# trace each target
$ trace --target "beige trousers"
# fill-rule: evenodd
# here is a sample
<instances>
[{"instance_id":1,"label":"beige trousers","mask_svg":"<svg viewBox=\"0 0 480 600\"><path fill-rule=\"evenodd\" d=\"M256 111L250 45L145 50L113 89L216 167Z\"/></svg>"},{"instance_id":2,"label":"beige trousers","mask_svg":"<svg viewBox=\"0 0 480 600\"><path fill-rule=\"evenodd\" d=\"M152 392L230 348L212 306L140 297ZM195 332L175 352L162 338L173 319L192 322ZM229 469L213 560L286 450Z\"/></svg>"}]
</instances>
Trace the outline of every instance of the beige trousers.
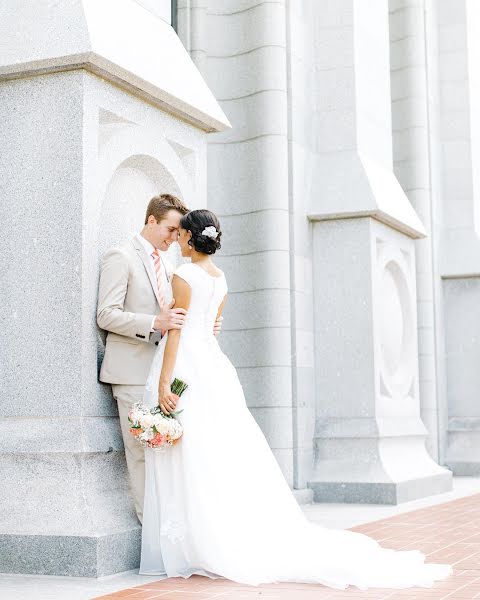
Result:
<instances>
[{"instance_id":1,"label":"beige trousers","mask_svg":"<svg viewBox=\"0 0 480 600\"><path fill-rule=\"evenodd\" d=\"M126 385L112 384L112 389L113 395L117 402L121 428L124 443L126 460L129 474L131 488L137 515L142 524L143 518L144 491L145 483L145 464L144 449L139 443L129 432L128 412L130 408L135 402L142 401L144 390L144 386L138 385Z\"/></svg>"}]
</instances>

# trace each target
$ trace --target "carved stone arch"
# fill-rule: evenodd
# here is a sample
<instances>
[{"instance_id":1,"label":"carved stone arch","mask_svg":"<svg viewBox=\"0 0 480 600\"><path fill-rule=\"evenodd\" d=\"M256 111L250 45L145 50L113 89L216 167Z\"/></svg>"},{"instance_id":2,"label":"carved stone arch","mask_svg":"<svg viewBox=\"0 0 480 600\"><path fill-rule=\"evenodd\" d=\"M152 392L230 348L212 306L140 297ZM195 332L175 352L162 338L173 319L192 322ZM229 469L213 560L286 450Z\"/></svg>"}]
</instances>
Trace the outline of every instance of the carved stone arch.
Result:
<instances>
[{"instance_id":1,"label":"carved stone arch","mask_svg":"<svg viewBox=\"0 0 480 600\"><path fill-rule=\"evenodd\" d=\"M109 247L132 236L143 227L146 206L149 199L157 194L167 192L182 197L184 196L177 180L165 166L153 157L144 155L134 155L123 161L115 170L109 180L101 199L101 204L99 212L99 228L98 251L101 256Z\"/></svg>"},{"instance_id":2,"label":"carved stone arch","mask_svg":"<svg viewBox=\"0 0 480 600\"><path fill-rule=\"evenodd\" d=\"M102 197L113 174L118 167L133 156L147 156L153 158L168 171L176 182L183 199L188 203L193 195L193 177L189 176L181 159L166 139L159 136L152 130L145 127L136 126L132 127L125 127L109 138L107 142L99 148L99 191ZM146 168L151 172L151 163Z\"/></svg>"},{"instance_id":3,"label":"carved stone arch","mask_svg":"<svg viewBox=\"0 0 480 600\"><path fill-rule=\"evenodd\" d=\"M178 196L188 203L194 197L192 182L186 171L181 159L168 142L142 127L134 125L123 128L115 133L100 147L96 186L91 189L96 198L96 202L90 204L92 212L91 217L92 231L83 237L91 243L86 243L85 252L98 268L101 257L108 248L131 237L141 229L144 223L145 211L149 199L156 194L168 192ZM99 365L103 357L105 337L103 332L97 329L97 361ZM175 243L168 251L173 264L177 263L180 253Z\"/></svg>"},{"instance_id":4,"label":"carved stone arch","mask_svg":"<svg viewBox=\"0 0 480 600\"><path fill-rule=\"evenodd\" d=\"M193 184L181 159L168 142L143 127L135 126L122 129L110 138L100 149L98 169L98 200L96 217L99 243L97 247L100 255L110 246L134 234L143 226L146 206L149 199L154 195L167 192L179 196L188 204L193 197Z\"/></svg>"}]
</instances>

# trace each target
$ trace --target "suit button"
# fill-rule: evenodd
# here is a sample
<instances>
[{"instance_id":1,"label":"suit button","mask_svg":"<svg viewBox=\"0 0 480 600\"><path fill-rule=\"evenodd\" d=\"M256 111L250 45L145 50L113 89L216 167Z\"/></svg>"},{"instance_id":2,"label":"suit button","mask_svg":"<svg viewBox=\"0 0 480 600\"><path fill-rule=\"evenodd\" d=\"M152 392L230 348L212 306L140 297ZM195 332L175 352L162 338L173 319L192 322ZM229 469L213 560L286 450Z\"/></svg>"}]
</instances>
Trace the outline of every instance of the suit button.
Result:
<instances>
[{"instance_id":1,"label":"suit button","mask_svg":"<svg viewBox=\"0 0 480 600\"><path fill-rule=\"evenodd\" d=\"M155 344L157 347L159 343L159 341L156 341Z\"/></svg>"}]
</instances>

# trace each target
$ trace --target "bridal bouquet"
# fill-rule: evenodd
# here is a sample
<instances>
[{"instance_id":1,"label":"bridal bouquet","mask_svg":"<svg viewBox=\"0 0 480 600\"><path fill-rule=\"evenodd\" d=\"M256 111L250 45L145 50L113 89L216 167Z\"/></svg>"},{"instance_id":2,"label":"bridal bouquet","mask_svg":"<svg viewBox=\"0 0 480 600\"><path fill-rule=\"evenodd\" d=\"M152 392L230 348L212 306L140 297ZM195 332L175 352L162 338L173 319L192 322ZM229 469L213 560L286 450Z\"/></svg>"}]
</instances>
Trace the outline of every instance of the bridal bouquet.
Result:
<instances>
[{"instance_id":1,"label":"bridal bouquet","mask_svg":"<svg viewBox=\"0 0 480 600\"><path fill-rule=\"evenodd\" d=\"M135 403L130 410L128 414L128 419L130 423L130 433L135 436L141 445L145 447L160 449L164 449L167 445L173 445L180 439L183 433L183 427L176 417L181 411L164 414L159 405L149 409L140 403ZM189 386L179 379L175 378L171 386L171 391L180 397L187 388Z\"/></svg>"}]
</instances>

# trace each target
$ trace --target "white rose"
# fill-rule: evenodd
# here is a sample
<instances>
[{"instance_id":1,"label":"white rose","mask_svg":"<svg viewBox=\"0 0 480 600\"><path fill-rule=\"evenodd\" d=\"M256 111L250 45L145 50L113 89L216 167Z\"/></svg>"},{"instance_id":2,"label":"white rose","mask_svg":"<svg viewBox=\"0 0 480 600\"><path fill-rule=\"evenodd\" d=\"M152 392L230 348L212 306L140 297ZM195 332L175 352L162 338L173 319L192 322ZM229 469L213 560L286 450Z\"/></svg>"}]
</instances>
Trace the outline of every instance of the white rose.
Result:
<instances>
[{"instance_id":1,"label":"white rose","mask_svg":"<svg viewBox=\"0 0 480 600\"><path fill-rule=\"evenodd\" d=\"M172 439L176 439L181 436L183 430L181 425L178 421L174 420L172 420L170 424L170 429L169 434Z\"/></svg>"},{"instance_id":2,"label":"white rose","mask_svg":"<svg viewBox=\"0 0 480 600\"><path fill-rule=\"evenodd\" d=\"M137 408L135 408L131 410L130 415L129 415L132 422L136 425L138 424L141 418L143 413Z\"/></svg>"},{"instance_id":3,"label":"white rose","mask_svg":"<svg viewBox=\"0 0 480 600\"><path fill-rule=\"evenodd\" d=\"M139 436L141 440L146 441L152 440L155 435L152 428L148 428Z\"/></svg>"},{"instance_id":4,"label":"white rose","mask_svg":"<svg viewBox=\"0 0 480 600\"><path fill-rule=\"evenodd\" d=\"M168 432L168 423L166 419L160 415L155 415L155 418L154 425L157 431L158 432L162 435L163 435Z\"/></svg>"},{"instance_id":5,"label":"white rose","mask_svg":"<svg viewBox=\"0 0 480 600\"><path fill-rule=\"evenodd\" d=\"M155 416L149 413L145 414L140 417L140 423L143 429L147 429L152 427L154 424L155 420Z\"/></svg>"}]
</instances>

